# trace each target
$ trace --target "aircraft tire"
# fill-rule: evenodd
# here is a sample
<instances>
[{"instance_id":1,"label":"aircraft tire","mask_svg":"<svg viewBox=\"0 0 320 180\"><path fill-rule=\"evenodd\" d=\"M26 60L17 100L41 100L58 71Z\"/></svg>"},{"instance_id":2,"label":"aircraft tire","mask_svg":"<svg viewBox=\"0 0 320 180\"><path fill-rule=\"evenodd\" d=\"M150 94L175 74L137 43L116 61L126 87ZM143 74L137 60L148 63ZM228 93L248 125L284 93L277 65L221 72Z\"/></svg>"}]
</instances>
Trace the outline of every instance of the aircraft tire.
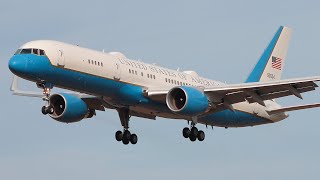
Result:
<instances>
[{"instance_id":1,"label":"aircraft tire","mask_svg":"<svg viewBox=\"0 0 320 180\"><path fill-rule=\"evenodd\" d=\"M131 136L131 134L129 130L125 130L123 133L122 139L129 140L130 140Z\"/></svg>"},{"instance_id":2,"label":"aircraft tire","mask_svg":"<svg viewBox=\"0 0 320 180\"><path fill-rule=\"evenodd\" d=\"M47 108L47 113L52 114L54 113L54 109L53 106L49 105Z\"/></svg>"},{"instance_id":3,"label":"aircraft tire","mask_svg":"<svg viewBox=\"0 0 320 180\"><path fill-rule=\"evenodd\" d=\"M120 131L118 131L115 133L115 137L117 141L121 141L122 139L123 133Z\"/></svg>"},{"instance_id":4,"label":"aircraft tire","mask_svg":"<svg viewBox=\"0 0 320 180\"><path fill-rule=\"evenodd\" d=\"M205 138L205 134L201 129L198 133L197 137L199 141L203 141Z\"/></svg>"},{"instance_id":5,"label":"aircraft tire","mask_svg":"<svg viewBox=\"0 0 320 180\"><path fill-rule=\"evenodd\" d=\"M131 144L136 144L138 142L138 138L136 134L131 134L130 140Z\"/></svg>"},{"instance_id":6,"label":"aircraft tire","mask_svg":"<svg viewBox=\"0 0 320 180\"><path fill-rule=\"evenodd\" d=\"M198 129L196 127L192 127L190 132L190 136L191 135L195 137L197 137L198 133Z\"/></svg>"},{"instance_id":7,"label":"aircraft tire","mask_svg":"<svg viewBox=\"0 0 320 180\"><path fill-rule=\"evenodd\" d=\"M129 143L129 139L123 138L122 141L124 145L128 145Z\"/></svg>"},{"instance_id":8,"label":"aircraft tire","mask_svg":"<svg viewBox=\"0 0 320 180\"><path fill-rule=\"evenodd\" d=\"M46 105L45 107L44 105L41 109L41 111L43 115L47 115L48 114L47 109Z\"/></svg>"},{"instance_id":9,"label":"aircraft tire","mask_svg":"<svg viewBox=\"0 0 320 180\"><path fill-rule=\"evenodd\" d=\"M186 127L183 129L183 137L185 138L189 138L190 133L190 129Z\"/></svg>"},{"instance_id":10,"label":"aircraft tire","mask_svg":"<svg viewBox=\"0 0 320 180\"><path fill-rule=\"evenodd\" d=\"M189 137L190 141L194 142L194 140L195 142L197 138L195 138L197 137L192 134L191 133Z\"/></svg>"}]
</instances>

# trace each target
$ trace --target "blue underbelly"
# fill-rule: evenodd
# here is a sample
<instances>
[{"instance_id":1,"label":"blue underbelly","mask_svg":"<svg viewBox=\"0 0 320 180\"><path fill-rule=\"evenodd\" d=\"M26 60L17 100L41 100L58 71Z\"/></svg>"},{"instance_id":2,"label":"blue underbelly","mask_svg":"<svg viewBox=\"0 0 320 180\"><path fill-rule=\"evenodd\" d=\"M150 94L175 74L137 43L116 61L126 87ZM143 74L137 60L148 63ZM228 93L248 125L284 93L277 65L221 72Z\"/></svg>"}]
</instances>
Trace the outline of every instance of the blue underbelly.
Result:
<instances>
[{"instance_id":1,"label":"blue underbelly","mask_svg":"<svg viewBox=\"0 0 320 180\"><path fill-rule=\"evenodd\" d=\"M201 123L215 126L228 127L236 127L251 126L263 124L272 123L273 122L265 118L259 117L259 116L240 111L237 111L233 112L229 110L225 110L220 112L219 112L208 115L198 120Z\"/></svg>"}]
</instances>

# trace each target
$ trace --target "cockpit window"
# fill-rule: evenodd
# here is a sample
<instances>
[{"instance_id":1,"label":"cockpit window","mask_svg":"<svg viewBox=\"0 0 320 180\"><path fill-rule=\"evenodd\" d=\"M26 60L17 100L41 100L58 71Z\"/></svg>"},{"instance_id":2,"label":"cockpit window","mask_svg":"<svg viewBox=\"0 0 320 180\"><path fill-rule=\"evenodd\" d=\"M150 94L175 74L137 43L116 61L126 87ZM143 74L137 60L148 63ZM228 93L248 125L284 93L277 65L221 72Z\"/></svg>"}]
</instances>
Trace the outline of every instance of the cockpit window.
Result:
<instances>
[{"instance_id":1,"label":"cockpit window","mask_svg":"<svg viewBox=\"0 0 320 180\"><path fill-rule=\"evenodd\" d=\"M18 49L15 53L15 54L13 55L20 54L21 50L22 49Z\"/></svg>"},{"instance_id":2,"label":"cockpit window","mask_svg":"<svg viewBox=\"0 0 320 180\"><path fill-rule=\"evenodd\" d=\"M31 54L32 50L33 49L22 49L20 53L21 54Z\"/></svg>"},{"instance_id":3,"label":"cockpit window","mask_svg":"<svg viewBox=\"0 0 320 180\"><path fill-rule=\"evenodd\" d=\"M44 50L40 50L42 49L38 50L40 51L40 56L44 56L45 54Z\"/></svg>"},{"instance_id":4,"label":"cockpit window","mask_svg":"<svg viewBox=\"0 0 320 180\"><path fill-rule=\"evenodd\" d=\"M38 49L32 49L32 53L38 55Z\"/></svg>"},{"instance_id":5,"label":"cockpit window","mask_svg":"<svg viewBox=\"0 0 320 180\"><path fill-rule=\"evenodd\" d=\"M29 48L31 49L18 49L15 54L15 55L20 54L33 54L43 56L45 56L45 54L44 50L40 49L33 49Z\"/></svg>"}]
</instances>

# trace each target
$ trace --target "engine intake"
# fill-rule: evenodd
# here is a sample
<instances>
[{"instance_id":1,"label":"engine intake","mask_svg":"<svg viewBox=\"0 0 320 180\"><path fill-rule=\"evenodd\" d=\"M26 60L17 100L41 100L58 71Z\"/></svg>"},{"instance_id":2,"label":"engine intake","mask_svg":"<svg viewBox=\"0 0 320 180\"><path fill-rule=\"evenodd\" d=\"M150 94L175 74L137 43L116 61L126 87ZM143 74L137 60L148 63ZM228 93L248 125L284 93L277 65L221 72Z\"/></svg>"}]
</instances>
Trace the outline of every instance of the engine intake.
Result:
<instances>
[{"instance_id":1,"label":"engine intake","mask_svg":"<svg viewBox=\"0 0 320 180\"><path fill-rule=\"evenodd\" d=\"M53 107L54 111L52 114L49 114L50 117L60 122L70 123L75 122L77 122L87 117L90 111L87 106L85 102L81 99L73 95L64 93L62 94L52 94L49 98L49 105Z\"/></svg>"},{"instance_id":2,"label":"engine intake","mask_svg":"<svg viewBox=\"0 0 320 180\"><path fill-rule=\"evenodd\" d=\"M167 105L170 110L177 114L184 115L192 116L196 116L201 114L205 112L208 109L209 105L207 96L204 94L202 90L193 87L183 86L181 87L175 87L171 89L167 95L166 100Z\"/></svg>"}]
</instances>

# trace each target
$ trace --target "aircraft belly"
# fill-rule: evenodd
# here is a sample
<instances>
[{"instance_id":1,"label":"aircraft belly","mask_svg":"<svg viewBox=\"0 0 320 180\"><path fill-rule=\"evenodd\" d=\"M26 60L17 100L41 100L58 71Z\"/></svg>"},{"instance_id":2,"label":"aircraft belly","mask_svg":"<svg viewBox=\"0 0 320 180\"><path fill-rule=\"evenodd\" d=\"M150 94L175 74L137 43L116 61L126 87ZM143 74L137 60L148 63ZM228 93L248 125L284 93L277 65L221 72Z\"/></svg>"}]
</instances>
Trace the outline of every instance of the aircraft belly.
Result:
<instances>
[{"instance_id":1,"label":"aircraft belly","mask_svg":"<svg viewBox=\"0 0 320 180\"><path fill-rule=\"evenodd\" d=\"M225 127L239 127L252 126L270 123L274 122L266 118L260 116L237 110L234 111L236 112L233 112L229 110L225 110L223 111L217 112L206 116L200 119L199 120L200 123L214 126Z\"/></svg>"}]
</instances>

